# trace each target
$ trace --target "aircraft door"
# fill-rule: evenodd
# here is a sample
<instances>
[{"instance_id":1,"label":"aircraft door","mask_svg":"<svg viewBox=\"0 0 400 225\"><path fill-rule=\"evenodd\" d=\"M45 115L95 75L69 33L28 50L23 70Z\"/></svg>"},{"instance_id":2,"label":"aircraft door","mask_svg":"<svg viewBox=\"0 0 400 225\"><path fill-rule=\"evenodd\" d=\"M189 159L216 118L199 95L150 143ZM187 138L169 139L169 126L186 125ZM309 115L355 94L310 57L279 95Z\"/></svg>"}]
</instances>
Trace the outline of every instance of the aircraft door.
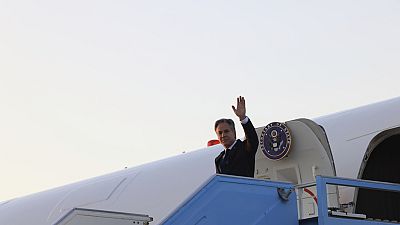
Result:
<instances>
[{"instance_id":1,"label":"aircraft door","mask_svg":"<svg viewBox=\"0 0 400 225\"><path fill-rule=\"evenodd\" d=\"M332 156L327 138L323 129L319 125L312 121L307 119L295 119L297 120L288 121L284 123L271 123L264 127L257 128L256 130L260 138L260 144L256 155L255 172L255 178L290 182L298 185L308 183L315 182L315 175L335 176L336 175ZM316 187L306 187L298 193L299 213L299 218L303 219L318 216L317 208ZM338 207L338 196L337 188L330 188L328 200L331 207ZM290 145L289 149L285 149L288 141Z\"/></svg>"}]
</instances>

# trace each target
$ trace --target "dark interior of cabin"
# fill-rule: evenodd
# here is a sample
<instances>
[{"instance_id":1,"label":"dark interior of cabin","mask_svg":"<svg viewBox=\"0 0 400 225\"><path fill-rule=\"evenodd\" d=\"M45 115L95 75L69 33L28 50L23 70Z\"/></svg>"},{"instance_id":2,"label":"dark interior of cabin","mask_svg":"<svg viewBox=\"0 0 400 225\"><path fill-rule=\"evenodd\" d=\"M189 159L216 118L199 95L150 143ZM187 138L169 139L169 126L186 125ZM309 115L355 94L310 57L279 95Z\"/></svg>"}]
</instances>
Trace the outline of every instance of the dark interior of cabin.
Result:
<instances>
[{"instance_id":1,"label":"dark interior of cabin","mask_svg":"<svg viewBox=\"0 0 400 225\"><path fill-rule=\"evenodd\" d=\"M400 183L400 133L389 137L383 141L371 152L361 179L395 183ZM386 192L364 189L359 189L356 204L355 213L366 214L368 218L379 219L383 220L396 221L400 222L400 192Z\"/></svg>"}]
</instances>

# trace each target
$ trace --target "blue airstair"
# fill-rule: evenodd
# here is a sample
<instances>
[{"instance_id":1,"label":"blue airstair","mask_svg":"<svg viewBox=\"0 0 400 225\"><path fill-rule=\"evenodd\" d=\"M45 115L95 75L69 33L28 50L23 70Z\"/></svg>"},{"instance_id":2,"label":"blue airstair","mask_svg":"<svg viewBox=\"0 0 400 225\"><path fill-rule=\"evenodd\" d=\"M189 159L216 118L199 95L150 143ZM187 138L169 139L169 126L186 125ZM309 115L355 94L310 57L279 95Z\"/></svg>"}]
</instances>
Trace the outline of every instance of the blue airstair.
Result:
<instances>
[{"instance_id":1,"label":"blue airstair","mask_svg":"<svg viewBox=\"0 0 400 225\"><path fill-rule=\"evenodd\" d=\"M317 176L316 181L318 204L318 216L311 218L303 219L299 219L298 214L298 206L296 194L296 186L290 183L279 182L240 177L216 175L210 180L165 220L160 224L167 225L380 225L399 224L399 221L392 221L376 220L359 217L349 216L345 213L332 211L332 209L328 209L327 194L327 185L335 185L400 192L400 185L387 183L332 177Z\"/></svg>"}]
</instances>

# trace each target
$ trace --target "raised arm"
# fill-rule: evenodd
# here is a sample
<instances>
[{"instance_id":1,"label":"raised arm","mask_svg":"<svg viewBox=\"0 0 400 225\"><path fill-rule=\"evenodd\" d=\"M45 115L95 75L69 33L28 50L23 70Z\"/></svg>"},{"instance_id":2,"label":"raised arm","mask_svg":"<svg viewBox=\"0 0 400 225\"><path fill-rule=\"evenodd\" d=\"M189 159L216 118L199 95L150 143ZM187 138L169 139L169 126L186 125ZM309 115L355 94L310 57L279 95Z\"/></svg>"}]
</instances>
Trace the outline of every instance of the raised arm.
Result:
<instances>
[{"instance_id":1,"label":"raised arm","mask_svg":"<svg viewBox=\"0 0 400 225\"><path fill-rule=\"evenodd\" d=\"M246 151L254 153L256 152L259 144L258 137L254 127L250 120L250 119L247 118L247 121L244 121L243 120L246 118L246 110L245 101L244 97L240 96L237 99L237 104L236 109L233 105L232 108L234 112L239 118L241 122L245 122L243 123L242 124L245 134L246 139L245 144L246 146L247 144Z\"/></svg>"}]
</instances>

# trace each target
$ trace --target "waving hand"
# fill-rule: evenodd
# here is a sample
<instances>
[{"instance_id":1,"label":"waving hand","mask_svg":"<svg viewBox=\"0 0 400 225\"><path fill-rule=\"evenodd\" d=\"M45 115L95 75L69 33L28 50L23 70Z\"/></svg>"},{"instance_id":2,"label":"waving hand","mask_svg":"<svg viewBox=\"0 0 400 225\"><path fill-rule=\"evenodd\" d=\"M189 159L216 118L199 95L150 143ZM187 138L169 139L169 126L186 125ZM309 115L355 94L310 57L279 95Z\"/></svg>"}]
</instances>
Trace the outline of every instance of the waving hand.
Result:
<instances>
[{"instance_id":1,"label":"waving hand","mask_svg":"<svg viewBox=\"0 0 400 225\"><path fill-rule=\"evenodd\" d=\"M246 116L246 110L245 101L244 97L240 96L237 99L237 104L236 109L233 105L232 108L234 112L239 118L241 120L243 120Z\"/></svg>"}]
</instances>

